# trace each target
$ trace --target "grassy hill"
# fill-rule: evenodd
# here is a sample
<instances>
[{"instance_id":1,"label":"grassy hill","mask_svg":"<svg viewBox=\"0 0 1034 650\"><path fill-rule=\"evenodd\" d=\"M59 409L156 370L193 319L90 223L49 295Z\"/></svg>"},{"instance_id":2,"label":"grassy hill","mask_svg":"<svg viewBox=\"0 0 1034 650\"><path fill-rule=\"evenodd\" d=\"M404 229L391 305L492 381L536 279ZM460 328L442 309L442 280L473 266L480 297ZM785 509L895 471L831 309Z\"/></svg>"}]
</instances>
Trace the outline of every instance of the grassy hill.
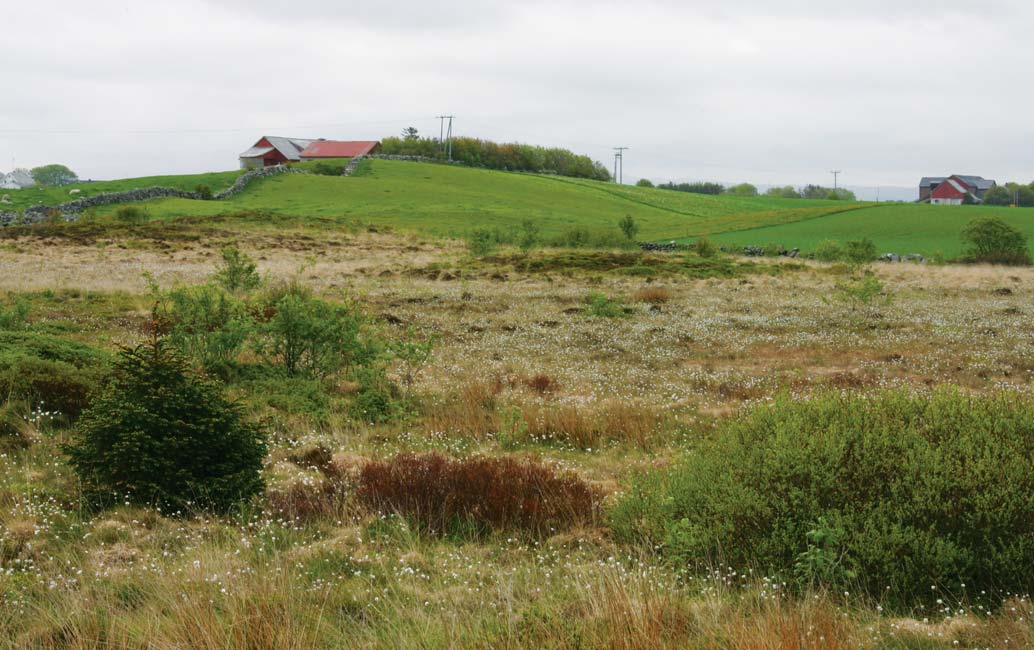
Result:
<instances>
[{"instance_id":1,"label":"grassy hill","mask_svg":"<svg viewBox=\"0 0 1034 650\"><path fill-rule=\"evenodd\" d=\"M1034 239L1034 210L1003 207L965 206L960 207L904 204L891 204L879 206L869 206L853 212L829 214L817 219L782 224L761 226L756 228L712 235L715 241L727 246L760 245L778 243L788 247L798 247L805 251L812 250L823 240L832 239L843 241L867 237L874 241L881 253L886 252L931 254L939 251L951 258L961 253L963 245L959 234L968 222L978 217L991 216L997 217L1026 233L1029 239Z\"/></svg>"},{"instance_id":2,"label":"grassy hill","mask_svg":"<svg viewBox=\"0 0 1034 650\"><path fill-rule=\"evenodd\" d=\"M280 215L355 220L444 236L460 236L478 227L512 229L528 218L539 222L544 236L558 235L571 228L617 231L617 221L629 213L641 224L640 239L673 239L808 219L855 208L858 204L713 197L639 188L618 188L608 183L438 165L376 160L370 162L366 173L351 178L287 175L264 180L238 196L218 203L169 198L147 204L152 216L163 219L246 211L262 211Z\"/></svg>"},{"instance_id":3,"label":"grassy hill","mask_svg":"<svg viewBox=\"0 0 1034 650\"><path fill-rule=\"evenodd\" d=\"M960 232L967 222L978 216L997 215L1034 237L1034 211L987 207L952 207L919 205L710 196L544 175L520 174L442 165L376 160L367 162L359 175L347 178L315 175L286 175L258 181L241 194L223 202L162 199L148 203L145 207L154 220L174 221L178 218L236 214L272 214L284 221L325 225L358 221L437 236L460 237L477 228L516 229L527 218L538 223L544 238L556 237L571 229L616 233L618 220L629 214L640 224L639 239L691 241L704 234L727 246L778 244L810 251L823 239L845 240L870 237L881 251L957 254L961 251ZM232 184L241 171L193 175L143 178L80 184L81 196L155 185L191 189L204 182L216 191ZM39 203L55 204L69 199L69 188L11 191L15 209ZM115 207L97 208L96 215L113 214ZM239 221L247 223L255 220L246 216Z\"/></svg>"}]
</instances>

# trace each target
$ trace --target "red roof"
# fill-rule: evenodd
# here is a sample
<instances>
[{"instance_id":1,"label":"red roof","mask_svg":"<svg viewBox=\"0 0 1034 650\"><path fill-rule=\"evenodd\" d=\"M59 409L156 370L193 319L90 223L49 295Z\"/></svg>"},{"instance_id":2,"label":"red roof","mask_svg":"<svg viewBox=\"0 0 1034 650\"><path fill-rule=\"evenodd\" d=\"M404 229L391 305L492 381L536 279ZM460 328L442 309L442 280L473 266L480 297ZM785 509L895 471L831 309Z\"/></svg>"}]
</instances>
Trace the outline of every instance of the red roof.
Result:
<instances>
[{"instance_id":1,"label":"red roof","mask_svg":"<svg viewBox=\"0 0 1034 650\"><path fill-rule=\"evenodd\" d=\"M351 158L371 153L380 143L375 141L341 141L319 140L311 143L304 149L299 154L302 159L311 158Z\"/></svg>"},{"instance_id":2,"label":"red roof","mask_svg":"<svg viewBox=\"0 0 1034 650\"><path fill-rule=\"evenodd\" d=\"M969 187L963 182L953 177L951 177L939 185L931 194L931 198L936 199L964 199L971 191Z\"/></svg>"}]
</instances>

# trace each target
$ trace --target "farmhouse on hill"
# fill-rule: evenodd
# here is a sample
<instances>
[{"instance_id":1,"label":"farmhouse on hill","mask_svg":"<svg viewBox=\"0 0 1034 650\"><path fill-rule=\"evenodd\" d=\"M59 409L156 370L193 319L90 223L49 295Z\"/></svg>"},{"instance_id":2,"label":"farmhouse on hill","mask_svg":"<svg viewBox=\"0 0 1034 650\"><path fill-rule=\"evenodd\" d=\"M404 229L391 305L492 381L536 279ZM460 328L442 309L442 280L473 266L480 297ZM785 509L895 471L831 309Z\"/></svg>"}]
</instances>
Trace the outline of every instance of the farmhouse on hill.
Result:
<instances>
[{"instance_id":1,"label":"farmhouse on hill","mask_svg":"<svg viewBox=\"0 0 1034 650\"><path fill-rule=\"evenodd\" d=\"M988 190L996 187L997 183L979 176L967 175L953 175L948 177L925 177L921 179L919 190L919 202L941 205L961 205L968 202L973 203L981 203Z\"/></svg>"},{"instance_id":2,"label":"farmhouse on hill","mask_svg":"<svg viewBox=\"0 0 1034 650\"><path fill-rule=\"evenodd\" d=\"M332 158L351 158L376 152L380 144L376 141L335 141L323 139L310 139L269 136L263 136L259 141L239 156L241 169L246 169L273 166L293 162L316 160Z\"/></svg>"},{"instance_id":3,"label":"farmhouse on hill","mask_svg":"<svg viewBox=\"0 0 1034 650\"><path fill-rule=\"evenodd\" d=\"M22 189L32 187L36 184L30 172L25 169L16 169L8 174L0 173L0 189Z\"/></svg>"}]
</instances>

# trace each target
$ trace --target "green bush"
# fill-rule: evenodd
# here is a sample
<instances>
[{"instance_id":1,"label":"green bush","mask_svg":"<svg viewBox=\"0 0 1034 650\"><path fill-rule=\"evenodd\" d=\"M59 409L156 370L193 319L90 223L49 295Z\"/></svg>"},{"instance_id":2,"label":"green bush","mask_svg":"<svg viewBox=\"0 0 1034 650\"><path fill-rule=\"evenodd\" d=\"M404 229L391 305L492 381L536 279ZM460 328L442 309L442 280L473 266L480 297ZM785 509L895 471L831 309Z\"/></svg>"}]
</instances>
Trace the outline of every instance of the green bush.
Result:
<instances>
[{"instance_id":1,"label":"green bush","mask_svg":"<svg viewBox=\"0 0 1034 650\"><path fill-rule=\"evenodd\" d=\"M490 254L496 249L498 242L489 229L479 228L470 232L466 240L468 249L473 257L484 257Z\"/></svg>"},{"instance_id":2,"label":"green bush","mask_svg":"<svg viewBox=\"0 0 1034 650\"><path fill-rule=\"evenodd\" d=\"M201 200L212 200L214 195L210 186L206 184L200 184L196 186L195 191L199 196Z\"/></svg>"},{"instance_id":3,"label":"green bush","mask_svg":"<svg viewBox=\"0 0 1034 650\"><path fill-rule=\"evenodd\" d=\"M618 298L611 298L600 292L591 292L584 300L586 306L585 311L586 315L593 317L616 318L628 315L625 309L624 302Z\"/></svg>"},{"instance_id":4,"label":"green bush","mask_svg":"<svg viewBox=\"0 0 1034 650\"><path fill-rule=\"evenodd\" d=\"M115 213L115 218L119 221L126 223L139 223L148 220L150 216L147 211L140 207L135 205L126 205L117 209Z\"/></svg>"},{"instance_id":5,"label":"green bush","mask_svg":"<svg viewBox=\"0 0 1034 650\"><path fill-rule=\"evenodd\" d=\"M845 255L844 249L837 240L823 240L817 246L814 253L816 258L821 261L832 262L838 261L843 259Z\"/></svg>"},{"instance_id":6,"label":"green bush","mask_svg":"<svg viewBox=\"0 0 1034 650\"><path fill-rule=\"evenodd\" d=\"M971 262L1008 265L1031 265L1031 258L1025 234L996 217L982 217L969 222L963 231L962 238L968 247L964 254L964 259Z\"/></svg>"},{"instance_id":7,"label":"green bush","mask_svg":"<svg viewBox=\"0 0 1034 650\"><path fill-rule=\"evenodd\" d=\"M329 162L316 162L309 166L308 169L311 173L319 175L332 176L342 176L344 171L344 164L336 164Z\"/></svg>"},{"instance_id":8,"label":"green bush","mask_svg":"<svg viewBox=\"0 0 1034 650\"><path fill-rule=\"evenodd\" d=\"M162 296L163 314L170 341L182 354L195 361L207 370L225 376L237 359L247 340L254 330L254 323L244 303L220 288L207 285L175 289Z\"/></svg>"},{"instance_id":9,"label":"green bush","mask_svg":"<svg viewBox=\"0 0 1034 650\"><path fill-rule=\"evenodd\" d=\"M850 262L857 264L868 264L872 262L876 259L877 253L876 245L869 238L863 238L859 240L852 240L847 242L844 251L844 257Z\"/></svg>"},{"instance_id":10,"label":"green bush","mask_svg":"<svg viewBox=\"0 0 1034 650\"><path fill-rule=\"evenodd\" d=\"M260 472L265 454L264 435L244 420L240 409L225 399L216 385L191 374L186 362L164 340L156 338L149 344L121 351L105 389L80 419L70 444L65 448L88 496L103 504L123 499L138 503L182 511L198 508L225 511L237 502L259 493L264 487Z\"/></svg>"},{"instance_id":11,"label":"green bush","mask_svg":"<svg viewBox=\"0 0 1034 650\"><path fill-rule=\"evenodd\" d=\"M349 367L369 363L376 355L375 345L362 336L363 320L360 313L353 307L328 302L315 297L307 288L292 284L282 287L268 296L263 311L264 321L258 324L259 339L258 350L271 363L278 365L290 376L302 374L315 377L324 376Z\"/></svg>"},{"instance_id":12,"label":"green bush","mask_svg":"<svg viewBox=\"0 0 1034 650\"><path fill-rule=\"evenodd\" d=\"M18 298L8 305L0 304L0 330L19 330L25 328L28 323L28 317L30 309L28 301L23 298Z\"/></svg>"},{"instance_id":13,"label":"green bush","mask_svg":"<svg viewBox=\"0 0 1034 650\"><path fill-rule=\"evenodd\" d=\"M257 271L257 265L249 256L233 246L223 248L221 252L222 261L217 265L215 280L226 290L234 293L241 292L249 292L258 288L261 284L262 280Z\"/></svg>"},{"instance_id":14,"label":"green bush","mask_svg":"<svg viewBox=\"0 0 1034 650\"><path fill-rule=\"evenodd\" d=\"M108 360L107 354L88 346L48 335L26 332L0 332L0 403L22 401L51 412L55 411L74 418L88 405L90 397L100 385Z\"/></svg>"},{"instance_id":15,"label":"green bush","mask_svg":"<svg viewBox=\"0 0 1034 650\"><path fill-rule=\"evenodd\" d=\"M619 222L619 227L626 239L633 242L640 229L638 225L631 215L626 214Z\"/></svg>"},{"instance_id":16,"label":"green bush","mask_svg":"<svg viewBox=\"0 0 1034 650\"><path fill-rule=\"evenodd\" d=\"M714 243L705 236L701 236L694 242L693 247L694 252L699 256L703 258L710 258L715 257L718 253L718 249Z\"/></svg>"},{"instance_id":17,"label":"green bush","mask_svg":"<svg viewBox=\"0 0 1034 650\"><path fill-rule=\"evenodd\" d=\"M662 546L667 556L701 571L717 565L759 570L778 577L843 582L895 607L906 608L940 598L944 591L993 594L1028 593L1034 579L1034 402L1014 392L972 397L954 388L923 395L889 391L871 395L821 394L802 402L786 395L729 422L719 434L670 469L642 477L612 511L612 526L618 539Z\"/></svg>"}]
</instances>

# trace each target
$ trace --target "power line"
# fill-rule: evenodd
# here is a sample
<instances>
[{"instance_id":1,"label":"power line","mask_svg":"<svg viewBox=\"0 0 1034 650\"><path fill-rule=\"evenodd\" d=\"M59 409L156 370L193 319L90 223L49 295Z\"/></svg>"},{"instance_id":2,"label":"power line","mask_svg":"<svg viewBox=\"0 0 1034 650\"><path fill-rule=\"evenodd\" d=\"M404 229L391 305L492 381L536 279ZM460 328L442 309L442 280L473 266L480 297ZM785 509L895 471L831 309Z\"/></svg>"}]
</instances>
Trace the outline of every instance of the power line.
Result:
<instances>
[{"instance_id":1,"label":"power line","mask_svg":"<svg viewBox=\"0 0 1034 650\"><path fill-rule=\"evenodd\" d=\"M440 115L435 118L441 120L440 137L440 145L443 153L446 153L449 160L452 160L452 144L453 120L455 116L451 115ZM445 129L445 120L448 119L448 129L446 133Z\"/></svg>"},{"instance_id":2,"label":"power line","mask_svg":"<svg viewBox=\"0 0 1034 650\"><path fill-rule=\"evenodd\" d=\"M838 189L838 177L842 172L843 174L842 170L835 170L830 172L834 177L834 190Z\"/></svg>"},{"instance_id":3,"label":"power line","mask_svg":"<svg viewBox=\"0 0 1034 650\"><path fill-rule=\"evenodd\" d=\"M614 147L615 155L615 170L614 175L615 181L619 184L623 184L623 152L629 149L628 147Z\"/></svg>"},{"instance_id":4,"label":"power line","mask_svg":"<svg viewBox=\"0 0 1034 650\"><path fill-rule=\"evenodd\" d=\"M43 134L66 135L114 135L169 134L253 132L298 129L322 129L345 128L368 125L421 123L429 120L429 118L412 118L408 119L385 120L316 125L266 125L254 127L198 128L164 129L0 129L0 134Z\"/></svg>"}]
</instances>

